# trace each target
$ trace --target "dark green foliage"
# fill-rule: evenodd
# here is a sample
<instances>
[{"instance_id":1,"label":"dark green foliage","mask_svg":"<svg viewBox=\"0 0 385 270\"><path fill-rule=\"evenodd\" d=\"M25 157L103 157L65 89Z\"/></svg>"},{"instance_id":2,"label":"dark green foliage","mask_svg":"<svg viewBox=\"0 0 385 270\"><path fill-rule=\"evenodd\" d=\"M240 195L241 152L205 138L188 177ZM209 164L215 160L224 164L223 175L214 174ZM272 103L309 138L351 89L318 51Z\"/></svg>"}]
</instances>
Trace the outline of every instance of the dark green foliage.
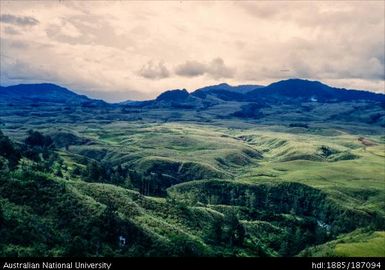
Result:
<instances>
[{"instance_id":1,"label":"dark green foliage","mask_svg":"<svg viewBox=\"0 0 385 270\"><path fill-rule=\"evenodd\" d=\"M210 225L208 229L207 228L206 238L208 242L214 244L221 243L223 240L223 231L222 233L223 228L222 227L223 223L222 219L214 219L212 223L210 223Z\"/></svg>"},{"instance_id":2,"label":"dark green foliage","mask_svg":"<svg viewBox=\"0 0 385 270\"><path fill-rule=\"evenodd\" d=\"M226 244L232 247L233 246L242 246L245 235L245 231L242 224L241 224L236 216L233 212L231 212L227 215L225 215L224 224L224 228L222 234L223 234L221 238L226 241L227 240Z\"/></svg>"},{"instance_id":3,"label":"dark green foliage","mask_svg":"<svg viewBox=\"0 0 385 270\"><path fill-rule=\"evenodd\" d=\"M76 136L76 135L69 132L65 132L61 131L62 132L56 132L51 134L52 140L53 140L56 147L64 147L68 150L71 145L80 145L88 143L89 141L90 140L86 139Z\"/></svg>"},{"instance_id":4,"label":"dark green foliage","mask_svg":"<svg viewBox=\"0 0 385 270\"><path fill-rule=\"evenodd\" d=\"M341 233L351 231L358 227L371 225L375 229L383 229L383 218L373 213L362 213L342 208L328 199L325 194L318 190L305 185L296 183L264 184L255 185L241 184L228 181L212 180L214 181L195 181L174 186L168 190L168 194L176 200L194 204L198 203L209 204L214 202L208 198L215 197L214 204L240 206L238 211L244 220L264 220L277 225L286 229L286 233L279 237L282 247L268 240L269 246L283 256L290 256L294 255L306 247L314 244L321 243ZM294 216L292 219L282 219L282 214ZM229 224L234 224L230 214ZM296 216L302 217L298 222ZM325 224L321 227L318 223ZM252 211L253 208L260 211Z\"/></svg>"},{"instance_id":5,"label":"dark green foliage","mask_svg":"<svg viewBox=\"0 0 385 270\"><path fill-rule=\"evenodd\" d=\"M327 157L335 153L336 152L326 146L321 146L320 149L321 155L325 157Z\"/></svg>"},{"instance_id":6,"label":"dark green foliage","mask_svg":"<svg viewBox=\"0 0 385 270\"><path fill-rule=\"evenodd\" d=\"M166 189L171 186L180 182L179 180L171 176L165 174L157 173L152 173L148 175L141 175L137 173L133 172L132 175L131 182L139 191L141 193L145 195L151 195L162 196L166 195Z\"/></svg>"},{"instance_id":7,"label":"dark green foliage","mask_svg":"<svg viewBox=\"0 0 385 270\"><path fill-rule=\"evenodd\" d=\"M81 175L81 168L79 166L75 166L72 171L72 173L71 171L72 176L77 177Z\"/></svg>"},{"instance_id":8,"label":"dark green foliage","mask_svg":"<svg viewBox=\"0 0 385 270\"><path fill-rule=\"evenodd\" d=\"M9 166L11 169L15 167L21 157L20 151L19 150L16 146L8 137L3 134L1 130L0 131L0 156L4 157L8 162L7 167ZM1 167L5 166L5 160L2 161L0 160Z\"/></svg>"},{"instance_id":9,"label":"dark green foliage","mask_svg":"<svg viewBox=\"0 0 385 270\"><path fill-rule=\"evenodd\" d=\"M217 195L218 200L216 204L243 205L241 206L252 205L258 208L269 208L274 211L289 213L291 209L295 208L296 214L305 215L311 215L316 213L320 204L325 198L325 194L308 186L297 183L284 183L277 185L269 185L265 184L255 185L238 184L228 181L209 181L191 182L175 186L169 189L170 196L179 196L183 198L184 194L188 195L190 199L194 198L197 202L208 203L209 195Z\"/></svg>"},{"instance_id":10,"label":"dark green foliage","mask_svg":"<svg viewBox=\"0 0 385 270\"><path fill-rule=\"evenodd\" d=\"M43 134L37 131L29 130L28 134L20 148L23 156L31 160L36 162L35 169L47 172L51 171L53 166L55 162L60 160L59 156L55 151L55 146L51 137L47 135L43 135ZM56 170L56 173L60 175L62 173Z\"/></svg>"},{"instance_id":11,"label":"dark green foliage","mask_svg":"<svg viewBox=\"0 0 385 270\"><path fill-rule=\"evenodd\" d=\"M4 218L3 213L2 205L0 205L0 229L1 231L4 222Z\"/></svg>"},{"instance_id":12,"label":"dark green foliage","mask_svg":"<svg viewBox=\"0 0 385 270\"><path fill-rule=\"evenodd\" d=\"M30 130L29 132L28 130L28 136L24 141L26 145L33 147L37 147L48 148L52 146L53 145L53 141L51 137L49 136L45 136L39 132L37 131Z\"/></svg>"},{"instance_id":13,"label":"dark green foliage","mask_svg":"<svg viewBox=\"0 0 385 270\"><path fill-rule=\"evenodd\" d=\"M103 182L103 179L106 173L103 166L100 166L96 161L92 161L87 164L87 166L84 177L90 181L99 182Z\"/></svg>"},{"instance_id":14,"label":"dark green foliage","mask_svg":"<svg viewBox=\"0 0 385 270\"><path fill-rule=\"evenodd\" d=\"M41 174L30 173L27 178L23 171L6 178L0 177L0 199L2 203L6 202L8 206L8 213L7 218L2 217L0 232L0 247L4 245L25 246L32 246L39 243L39 249L32 248L31 253L20 253L21 256L53 255L54 249L60 248L59 256L89 256L108 255L107 250L111 250L111 255L116 255L127 250L135 243L139 241L145 241L146 237L135 225L120 218L114 208L110 205L89 205L85 199L72 191L66 185L58 183ZM124 236L127 240L124 246L119 246L119 236ZM1 252L0 248L0 254L12 255L9 250ZM17 212L20 206L24 209L22 215Z\"/></svg>"},{"instance_id":15,"label":"dark green foliage","mask_svg":"<svg viewBox=\"0 0 385 270\"><path fill-rule=\"evenodd\" d=\"M86 168L82 171L79 167L75 167L75 169L71 172L74 176L81 174L85 181L92 182L111 183L117 185L125 186L129 186L132 184L129 180L129 173L127 168L124 168L120 165L115 166L115 167L108 163L104 163L93 160L86 162Z\"/></svg>"}]
</instances>

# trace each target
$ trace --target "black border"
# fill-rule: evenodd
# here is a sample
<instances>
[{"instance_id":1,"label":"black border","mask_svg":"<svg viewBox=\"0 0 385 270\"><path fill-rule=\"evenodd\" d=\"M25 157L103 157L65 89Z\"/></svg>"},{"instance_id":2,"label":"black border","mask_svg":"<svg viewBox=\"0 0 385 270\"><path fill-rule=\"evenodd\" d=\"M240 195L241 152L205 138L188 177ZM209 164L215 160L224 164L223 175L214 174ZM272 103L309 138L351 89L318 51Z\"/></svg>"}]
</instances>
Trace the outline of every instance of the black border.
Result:
<instances>
[{"instance_id":1,"label":"black border","mask_svg":"<svg viewBox=\"0 0 385 270\"><path fill-rule=\"evenodd\" d=\"M73 268L68 269L104 269L108 270L137 269L147 269L151 267L170 269L175 269L196 268L196 270L202 270L208 267L214 267L214 269L226 268L230 268L234 270L255 269L267 270L272 269L289 270L315 270L320 269L324 270L343 269L351 270L372 269L385 269L385 253L383 258L343 258L339 257L317 258L227 258L209 258L205 257L187 258L180 257L170 258L153 257L129 258L116 257L114 258L95 258L91 257L83 258L65 258L61 257L57 258L23 258L0 257L0 269L47 269L60 270L69 268L8 268L4 267L4 263L27 263L27 262L43 264L43 262L60 263L73 263ZM104 267L102 268L75 268L75 262L98 263L106 263L111 264L111 268ZM359 263L358 265L353 263Z\"/></svg>"}]
</instances>

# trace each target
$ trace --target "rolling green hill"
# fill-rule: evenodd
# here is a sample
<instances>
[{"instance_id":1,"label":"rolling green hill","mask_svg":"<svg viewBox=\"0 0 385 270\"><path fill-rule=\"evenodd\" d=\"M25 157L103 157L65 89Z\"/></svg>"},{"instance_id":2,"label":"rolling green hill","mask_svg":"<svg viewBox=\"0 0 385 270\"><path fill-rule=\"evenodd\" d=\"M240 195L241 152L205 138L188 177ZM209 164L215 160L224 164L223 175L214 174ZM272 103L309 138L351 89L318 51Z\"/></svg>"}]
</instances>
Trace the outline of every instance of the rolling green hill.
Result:
<instances>
[{"instance_id":1,"label":"rolling green hill","mask_svg":"<svg viewBox=\"0 0 385 270\"><path fill-rule=\"evenodd\" d=\"M356 230L351 233L343 235L337 238L337 240L331 241L319 246L313 247L305 250L300 253L300 256L334 257L383 257L385 253L385 231L376 231L374 232L370 231L366 232L363 230Z\"/></svg>"},{"instance_id":2,"label":"rolling green hill","mask_svg":"<svg viewBox=\"0 0 385 270\"><path fill-rule=\"evenodd\" d=\"M385 145L383 104L377 100L360 99L322 102L293 99L289 102L267 104L242 100L224 100L223 93L209 88L206 100L181 91L183 102L192 101L195 105L188 108L169 103L170 91L157 105L155 100L140 106L127 105L91 106L76 105L58 106L51 102L18 104L0 101L0 256L279 256L385 256L383 247L385 224ZM265 89L235 92L242 95Z\"/></svg>"}]
</instances>

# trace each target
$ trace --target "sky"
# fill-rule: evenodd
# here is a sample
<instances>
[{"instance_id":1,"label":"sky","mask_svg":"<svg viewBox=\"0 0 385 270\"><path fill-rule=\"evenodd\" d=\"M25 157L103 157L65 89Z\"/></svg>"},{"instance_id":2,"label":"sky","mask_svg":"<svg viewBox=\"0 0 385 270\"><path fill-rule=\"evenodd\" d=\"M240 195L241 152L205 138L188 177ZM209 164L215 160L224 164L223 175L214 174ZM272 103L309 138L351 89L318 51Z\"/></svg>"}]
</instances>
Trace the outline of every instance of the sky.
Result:
<instances>
[{"instance_id":1,"label":"sky","mask_svg":"<svg viewBox=\"0 0 385 270\"><path fill-rule=\"evenodd\" d=\"M152 99L167 89L185 89L192 91L201 87L225 82L232 85L249 84L265 85L282 79L299 78L318 80L333 86L354 89L364 89L377 92L385 92L384 64L385 14L384 1L183 1L35 1L12 1L0 0L0 84L4 86L22 83L35 83L46 82L55 83L91 97L112 101Z\"/></svg>"}]
</instances>

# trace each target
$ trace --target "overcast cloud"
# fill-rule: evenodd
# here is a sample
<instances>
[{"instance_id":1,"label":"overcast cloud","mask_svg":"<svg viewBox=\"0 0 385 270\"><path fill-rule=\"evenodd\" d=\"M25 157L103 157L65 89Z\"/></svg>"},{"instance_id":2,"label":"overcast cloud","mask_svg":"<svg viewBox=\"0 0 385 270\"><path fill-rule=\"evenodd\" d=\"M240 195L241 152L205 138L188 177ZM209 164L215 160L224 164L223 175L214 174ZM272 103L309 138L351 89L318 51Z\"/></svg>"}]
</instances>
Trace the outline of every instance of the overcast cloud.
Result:
<instances>
[{"instance_id":1,"label":"overcast cloud","mask_svg":"<svg viewBox=\"0 0 385 270\"><path fill-rule=\"evenodd\" d=\"M0 22L8 24L13 24L22 26L26 26L35 25L39 23L39 21L32 17L26 16L16 16L8 14L1 14L0 17Z\"/></svg>"},{"instance_id":2,"label":"overcast cloud","mask_svg":"<svg viewBox=\"0 0 385 270\"><path fill-rule=\"evenodd\" d=\"M180 76L190 77L194 77L204 75L206 75L215 79L228 78L232 78L234 74L234 69L226 66L222 58L215 58L209 63L205 64L194 60L190 61L186 61L184 64L178 65L175 69L176 74Z\"/></svg>"},{"instance_id":3,"label":"overcast cloud","mask_svg":"<svg viewBox=\"0 0 385 270\"><path fill-rule=\"evenodd\" d=\"M180 2L94 1L90 2L74 1L0 1L1 66L0 85L22 83L50 82L59 84L91 96L109 100L140 99L152 98L166 89L185 88L192 90L207 85L225 82L232 84L267 84L277 80L295 77L319 80L334 86L384 92L384 1L321 2L312 1L238 2L203 1Z\"/></svg>"},{"instance_id":4,"label":"overcast cloud","mask_svg":"<svg viewBox=\"0 0 385 270\"><path fill-rule=\"evenodd\" d=\"M165 65L163 61L157 62L159 63L154 63L153 61L149 61L148 63L143 66L142 67L139 72L139 75L145 78L154 80L157 79L161 79L166 78L170 76L170 73Z\"/></svg>"}]
</instances>

